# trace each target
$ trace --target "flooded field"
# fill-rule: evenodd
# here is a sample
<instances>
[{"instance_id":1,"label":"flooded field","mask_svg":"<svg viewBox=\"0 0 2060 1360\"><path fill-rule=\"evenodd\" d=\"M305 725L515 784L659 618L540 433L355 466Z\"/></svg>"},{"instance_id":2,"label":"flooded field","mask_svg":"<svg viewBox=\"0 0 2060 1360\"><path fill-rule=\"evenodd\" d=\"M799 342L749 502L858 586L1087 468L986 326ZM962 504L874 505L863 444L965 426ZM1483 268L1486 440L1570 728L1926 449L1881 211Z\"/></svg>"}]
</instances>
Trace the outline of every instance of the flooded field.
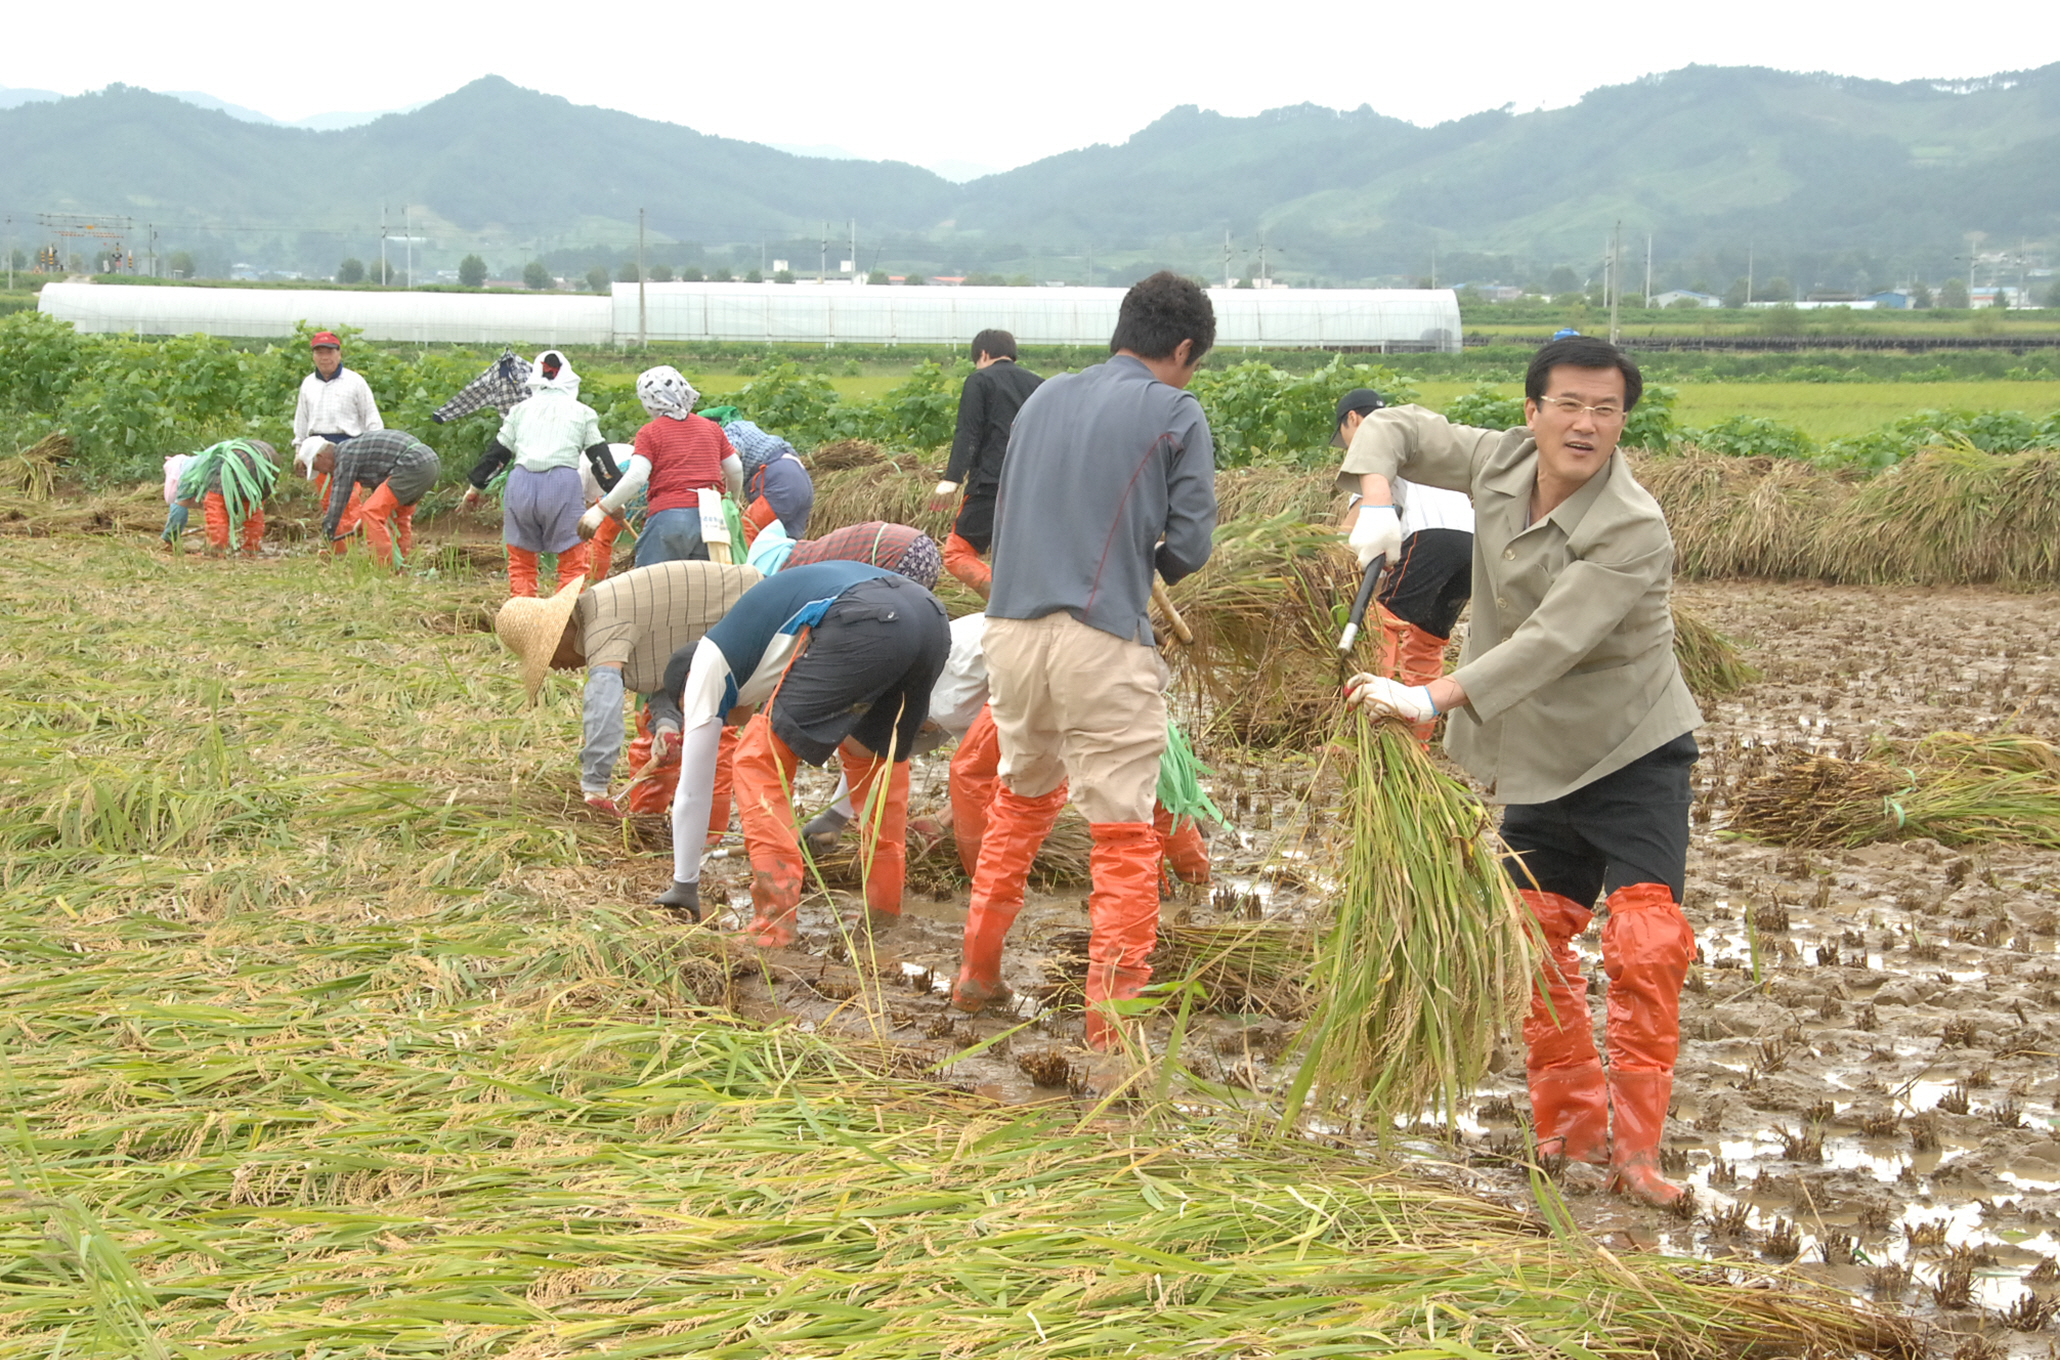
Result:
<instances>
[{"instance_id":1,"label":"flooded field","mask_svg":"<svg viewBox=\"0 0 2060 1360\"><path fill-rule=\"evenodd\" d=\"M1765 680L1707 708L1686 907L1700 946L1683 1001L1683 1045L1666 1145L1670 1172L1695 1187L1693 1211L1679 1215L1627 1205L1572 1171L1561 1182L1579 1222L1610 1244L1687 1255L1792 1263L1842 1286L1920 1310L1938 1325L1940 1354L2051 1356L2060 1283L2060 852L1914 841L1804 852L1754 843L1727 832L1730 798L1786 748L1857 751L1873 736L1998 729L2060 740L2059 599L1971 590L1889 590L1747 583L1688 586L1682 600L1744 645ZM1021 994L1014 1016L964 1018L945 1005L966 904L963 882L918 870L904 921L852 955L835 920L849 895L821 893L803 904L803 944L733 969L737 1008L902 1045L942 1063L947 1078L1003 1100L1089 1099L1102 1081L1079 1044L1078 1014L1056 1006L1085 937L1084 887L1033 894L1012 935L1006 975ZM1320 913L1342 786L1317 753L1272 752L1246 760L1201 739L1198 750L1217 769L1208 789L1233 822L1212 840L1213 886L1172 888L1163 908L1167 928L1303 924ZM1263 1100L1287 1075L1275 1066L1298 1018L1291 987L1269 1009L1201 1017L1184 1062L1200 1078ZM1523 1197L1523 1058L1512 1046L1442 1154L1468 1162L1485 1189ZM734 832L706 869L708 887L748 916L748 878ZM917 817L945 812L945 755L920 760L911 806ZM1581 941L1598 1027L1604 990L1598 924ZM664 878L657 861L622 866L624 887ZM806 776L803 797L827 801L828 777Z\"/></svg>"}]
</instances>

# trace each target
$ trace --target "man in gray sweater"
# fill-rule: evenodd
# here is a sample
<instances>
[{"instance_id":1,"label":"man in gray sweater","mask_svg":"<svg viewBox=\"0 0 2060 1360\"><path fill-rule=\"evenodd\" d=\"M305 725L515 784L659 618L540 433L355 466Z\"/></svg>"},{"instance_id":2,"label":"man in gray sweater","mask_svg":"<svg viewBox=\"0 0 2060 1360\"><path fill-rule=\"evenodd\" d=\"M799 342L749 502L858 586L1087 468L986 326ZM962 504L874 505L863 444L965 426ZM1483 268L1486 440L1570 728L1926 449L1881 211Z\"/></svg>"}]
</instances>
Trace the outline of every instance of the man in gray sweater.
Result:
<instances>
[{"instance_id":1,"label":"man in gray sweater","mask_svg":"<svg viewBox=\"0 0 2060 1360\"><path fill-rule=\"evenodd\" d=\"M1107 1049L1117 1034L1111 1002L1137 997L1147 982L1158 920L1158 843L1152 812L1166 728L1165 679L1147 612L1154 573L1176 582L1207 562L1216 516L1212 439L1199 402L1185 390L1215 337L1215 317L1205 292L1191 281L1163 271L1134 286L1122 302L1108 362L1048 380L1028 397L1017 415L1001 474L996 513L992 588L984 644L1000 751L999 780L977 864L954 1005L971 1013L1008 997L999 966L1006 932L1021 908L1028 868L1071 790L1092 828L1087 1041Z\"/></svg>"}]
</instances>

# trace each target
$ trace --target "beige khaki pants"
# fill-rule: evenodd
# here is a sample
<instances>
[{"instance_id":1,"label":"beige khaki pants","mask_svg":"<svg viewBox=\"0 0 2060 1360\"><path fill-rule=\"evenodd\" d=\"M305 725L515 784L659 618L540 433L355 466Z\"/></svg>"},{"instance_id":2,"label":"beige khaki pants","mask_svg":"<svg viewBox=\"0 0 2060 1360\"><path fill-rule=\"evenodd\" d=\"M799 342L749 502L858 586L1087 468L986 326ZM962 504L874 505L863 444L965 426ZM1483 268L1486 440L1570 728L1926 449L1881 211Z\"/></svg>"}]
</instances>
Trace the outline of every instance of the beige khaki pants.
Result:
<instances>
[{"instance_id":1,"label":"beige khaki pants","mask_svg":"<svg viewBox=\"0 0 2060 1360\"><path fill-rule=\"evenodd\" d=\"M989 675L991 708L1000 743L999 777L1020 797L1038 798L1069 781L1070 795L1091 824L1151 822L1166 731L1165 669L1154 648L1117 638L1059 612L1034 620L988 619L982 644Z\"/></svg>"}]
</instances>

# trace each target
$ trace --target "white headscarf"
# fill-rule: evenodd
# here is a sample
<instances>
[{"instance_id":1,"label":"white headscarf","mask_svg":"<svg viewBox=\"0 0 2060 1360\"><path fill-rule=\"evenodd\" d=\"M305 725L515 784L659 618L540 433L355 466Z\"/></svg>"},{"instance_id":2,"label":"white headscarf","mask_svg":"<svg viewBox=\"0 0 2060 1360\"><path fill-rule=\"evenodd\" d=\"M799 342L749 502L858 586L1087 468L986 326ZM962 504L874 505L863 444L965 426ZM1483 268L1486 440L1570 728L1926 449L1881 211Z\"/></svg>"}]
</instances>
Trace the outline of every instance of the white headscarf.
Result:
<instances>
[{"instance_id":1,"label":"white headscarf","mask_svg":"<svg viewBox=\"0 0 2060 1360\"><path fill-rule=\"evenodd\" d=\"M576 398L580 387L580 379L562 351L549 349L539 353L525 382L534 391L552 390L563 391ZM544 361L547 356L555 356L558 361L558 372L556 378L546 378L544 370Z\"/></svg>"},{"instance_id":2,"label":"white headscarf","mask_svg":"<svg viewBox=\"0 0 2060 1360\"><path fill-rule=\"evenodd\" d=\"M661 365L640 373L636 386L637 395L651 416L682 420L691 414L700 394L677 369L668 365Z\"/></svg>"}]
</instances>

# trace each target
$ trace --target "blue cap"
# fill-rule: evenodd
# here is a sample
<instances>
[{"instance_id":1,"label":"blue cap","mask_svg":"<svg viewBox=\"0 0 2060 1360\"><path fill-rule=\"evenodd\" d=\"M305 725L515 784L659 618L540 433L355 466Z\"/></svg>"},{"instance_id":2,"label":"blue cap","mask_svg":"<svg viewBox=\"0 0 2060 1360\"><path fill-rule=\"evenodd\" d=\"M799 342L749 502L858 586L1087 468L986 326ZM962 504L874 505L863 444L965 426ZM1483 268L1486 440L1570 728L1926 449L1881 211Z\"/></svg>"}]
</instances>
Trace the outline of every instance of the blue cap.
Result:
<instances>
[{"instance_id":1,"label":"blue cap","mask_svg":"<svg viewBox=\"0 0 2060 1360\"><path fill-rule=\"evenodd\" d=\"M1581 332L1572 328L1561 328L1552 335L1551 339L1556 341L1561 339L1580 336Z\"/></svg>"}]
</instances>

